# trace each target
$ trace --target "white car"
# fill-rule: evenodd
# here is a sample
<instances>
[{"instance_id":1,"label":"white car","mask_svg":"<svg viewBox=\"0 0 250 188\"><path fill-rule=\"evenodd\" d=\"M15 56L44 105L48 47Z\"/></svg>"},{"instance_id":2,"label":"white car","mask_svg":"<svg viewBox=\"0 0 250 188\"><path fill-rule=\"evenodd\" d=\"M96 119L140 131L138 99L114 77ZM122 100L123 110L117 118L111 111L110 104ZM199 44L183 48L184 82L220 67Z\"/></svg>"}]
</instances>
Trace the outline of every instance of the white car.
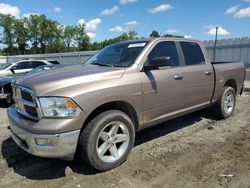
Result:
<instances>
[{"instance_id":1,"label":"white car","mask_svg":"<svg viewBox=\"0 0 250 188\"><path fill-rule=\"evenodd\" d=\"M21 75L31 71L33 69L43 65L59 64L59 62L55 60L21 60L16 62L8 63L0 65L0 77L9 76L14 74L17 75Z\"/></svg>"}]
</instances>

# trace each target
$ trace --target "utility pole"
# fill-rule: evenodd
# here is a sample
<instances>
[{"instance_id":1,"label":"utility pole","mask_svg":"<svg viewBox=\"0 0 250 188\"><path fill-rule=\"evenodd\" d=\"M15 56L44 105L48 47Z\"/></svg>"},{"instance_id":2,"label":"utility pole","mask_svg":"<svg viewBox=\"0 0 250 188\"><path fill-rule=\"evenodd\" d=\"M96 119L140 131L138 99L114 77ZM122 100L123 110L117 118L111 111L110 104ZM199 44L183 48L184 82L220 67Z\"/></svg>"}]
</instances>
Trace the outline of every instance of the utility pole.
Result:
<instances>
[{"instance_id":1,"label":"utility pole","mask_svg":"<svg viewBox=\"0 0 250 188\"><path fill-rule=\"evenodd\" d=\"M216 31L215 38L214 47L214 51L213 56L214 54L213 61L217 60L216 59L216 55L217 45L218 31L218 26L216 26Z\"/></svg>"}]
</instances>

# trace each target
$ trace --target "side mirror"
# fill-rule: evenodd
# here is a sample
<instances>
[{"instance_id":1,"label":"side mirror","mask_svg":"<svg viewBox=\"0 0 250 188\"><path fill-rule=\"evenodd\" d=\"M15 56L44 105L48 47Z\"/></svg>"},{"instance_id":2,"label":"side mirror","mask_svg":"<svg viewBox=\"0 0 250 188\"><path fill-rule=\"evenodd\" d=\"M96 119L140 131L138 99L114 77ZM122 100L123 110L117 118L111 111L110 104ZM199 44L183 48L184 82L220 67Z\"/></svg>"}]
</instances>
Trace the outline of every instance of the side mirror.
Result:
<instances>
[{"instance_id":1,"label":"side mirror","mask_svg":"<svg viewBox=\"0 0 250 188\"><path fill-rule=\"evenodd\" d=\"M163 56L165 57L157 57L150 60L152 61L150 61L144 65L143 69L146 71L149 70L159 69L161 67L166 67L171 66L170 57Z\"/></svg>"}]
</instances>

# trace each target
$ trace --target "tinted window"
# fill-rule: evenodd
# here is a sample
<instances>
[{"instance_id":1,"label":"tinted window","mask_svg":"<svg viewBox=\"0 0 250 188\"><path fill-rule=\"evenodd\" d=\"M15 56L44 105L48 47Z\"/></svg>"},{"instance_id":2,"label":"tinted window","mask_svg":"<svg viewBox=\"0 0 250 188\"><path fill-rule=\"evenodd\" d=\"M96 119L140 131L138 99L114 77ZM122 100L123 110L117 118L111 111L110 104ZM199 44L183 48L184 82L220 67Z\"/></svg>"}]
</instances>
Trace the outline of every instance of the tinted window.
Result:
<instances>
[{"instance_id":1,"label":"tinted window","mask_svg":"<svg viewBox=\"0 0 250 188\"><path fill-rule=\"evenodd\" d=\"M150 53L148 57L149 61L153 59L153 58L160 57L169 57L171 62L172 66L179 66L179 60L177 51L176 47L175 42L174 42L168 41L170 42L162 42L158 43Z\"/></svg>"},{"instance_id":2,"label":"tinted window","mask_svg":"<svg viewBox=\"0 0 250 188\"><path fill-rule=\"evenodd\" d=\"M30 67L30 61L24 61L26 62L21 62L19 63L15 66L17 70L20 69L29 69Z\"/></svg>"},{"instance_id":3,"label":"tinted window","mask_svg":"<svg viewBox=\"0 0 250 188\"><path fill-rule=\"evenodd\" d=\"M56 60L50 60L47 62L54 64L61 64Z\"/></svg>"},{"instance_id":4,"label":"tinted window","mask_svg":"<svg viewBox=\"0 0 250 188\"><path fill-rule=\"evenodd\" d=\"M200 47L197 43L187 42L180 42L182 49L185 60L185 64L188 65L192 65L201 64L205 63L205 60L202 52Z\"/></svg>"},{"instance_id":5,"label":"tinted window","mask_svg":"<svg viewBox=\"0 0 250 188\"><path fill-rule=\"evenodd\" d=\"M46 64L40 61L32 61L30 65L30 68L35 68L41 66Z\"/></svg>"},{"instance_id":6,"label":"tinted window","mask_svg":"<svg viewBox=\"0 0 250 188\"><path fill-rule=\"evenodd\" d=\"M106 65L118 67L127 67L134 63L135 60L147 44L147 42L124 42L122 43L118 43L107 47L100 51L99 52L84 63L85 64L100 65L98 66Z\"/></svg>"},{"instance_id":7,"label":"tinted window","mask_svg":"<svg viewBox=\"0 0 250 188\"><path fill-rule=\"evenodd\" d=\"M3 70L11 66L13 64L11 63L4 63L6 64L1 64L0 66L0 70Z\"/></svg>"}]
</instances>

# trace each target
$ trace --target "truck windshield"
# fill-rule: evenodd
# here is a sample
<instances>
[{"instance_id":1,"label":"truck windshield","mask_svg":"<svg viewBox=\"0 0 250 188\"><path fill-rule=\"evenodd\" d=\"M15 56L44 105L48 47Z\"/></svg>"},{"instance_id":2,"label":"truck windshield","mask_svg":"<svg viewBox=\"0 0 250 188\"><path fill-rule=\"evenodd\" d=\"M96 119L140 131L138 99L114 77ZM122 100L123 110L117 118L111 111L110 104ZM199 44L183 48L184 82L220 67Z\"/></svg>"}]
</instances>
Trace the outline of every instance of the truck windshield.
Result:
<instances>
[{"instance_id":1,"label":"truck windshield","mask_svg":"<svg viewBox=\"0 0 250 188\"><path fill-rule=\"evenodd\" d=\"M123 67L127 67L134 63L135 60L147 44L149 42L142 42L139 41L135 42L127 42L115 44L107 47L102 50L85 62L84 65L88 65L89 64L93 65L106 66Z\"/></svg>"},{"instance_id":2,"label":"truck windshield","mask_svg":"<svg viewBox=\"0 0 250 188\"><path fill-rule=\"evenodd\" d=\"M1 65L0 66L0 70L3 70L7 68L13 64L11 63L6 63Z\"/></svg>"}]
</instances>

